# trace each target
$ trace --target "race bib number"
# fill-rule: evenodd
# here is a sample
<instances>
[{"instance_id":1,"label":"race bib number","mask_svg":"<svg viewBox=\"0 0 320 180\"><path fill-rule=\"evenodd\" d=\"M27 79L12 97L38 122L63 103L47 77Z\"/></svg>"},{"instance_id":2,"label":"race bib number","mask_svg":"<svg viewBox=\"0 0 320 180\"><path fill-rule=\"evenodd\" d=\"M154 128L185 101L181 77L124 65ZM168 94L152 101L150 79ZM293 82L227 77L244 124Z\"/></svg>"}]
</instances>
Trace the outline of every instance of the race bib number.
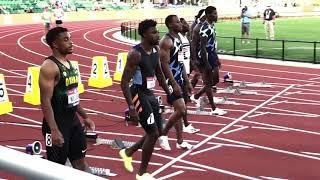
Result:
<instances>
[{"instance_id":1,"label":"race bib number","mask_svg":"<svg viewBox=\"0 0 320 180\"><path fill-rule=\"evenodd\" d=\"M80 100L79 95L78 88L75 88L67 91L68 101L68 105L70 106L74 106L78 105Z\"/></svg>"},{"instance_id":2,"label":"race bib number","mask_svg":"<svg viewBox=\"0 0 320 180\"><path fill-rule=\"evenodd\" d=\"M52 147L52 141L51 134L46 133L45 140L46 146L51 147Z\"/></svg>"},{"instance_id":3,"label":"race bib number","mask_svg":"<svg viewBox=\"0 0 320 180\"><path fill-rule=\"evenodd\" d=\"M184 65L185 69L187 74L190 74L190 47L188 46L184 47L183 46L182 51L179 51L178 57L178 61Z\"/></svg>"},{"instance_id":4,"label":"race bib number","mask_svg":"<svg viewBox=\"0 0 320 180\"><path fill-rule=\"evenodd\" d=\"M155 86L155 77L147 77L147 89L153 89Z\"/></svg>"}]
</instances>

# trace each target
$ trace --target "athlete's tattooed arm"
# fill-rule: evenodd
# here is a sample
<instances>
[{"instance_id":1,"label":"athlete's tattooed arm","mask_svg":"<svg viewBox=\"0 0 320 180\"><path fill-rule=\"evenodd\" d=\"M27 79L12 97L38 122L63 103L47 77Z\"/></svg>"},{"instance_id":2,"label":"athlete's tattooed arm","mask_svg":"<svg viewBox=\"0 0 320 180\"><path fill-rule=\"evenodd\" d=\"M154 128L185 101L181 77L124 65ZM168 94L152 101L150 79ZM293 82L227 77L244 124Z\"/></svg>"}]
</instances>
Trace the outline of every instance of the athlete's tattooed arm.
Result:
<instances>
[{"instance_id":1,"label":"athlete's tattooed arm","mask_svg":"<svg viewBox=\"0 0 320 180\"><path fill-rule=\"evenodd\" d=\"M135 121L139 121L139 118L137 113L134 107L134 105L132 101L132 96L130 90L129 83L133 76L135 72L137 65L141 60L141 54L137 51L133 49L128 53L128 55L126 65L124 69L121 81L121 88L124 96L128 105L130 112L130 117L134 119Z\"/></svg>"},{"instance_id":2,"label":"athlete's tattooed arm","mask_svg":"<svg viewBox=\"0 0 320 180\"><path fill-rule=\"evenodd\" d=\"M53 109L51 104L51 100L53 95L54 86L58 83L60 77L59 76L59 69L58 67L53 61L49 60L45 60L40 69L39 82L40 92L41 106L44 117L50 128L53 145L62 146L64 142L64 139L58 127L54 118L54 114Z\"/></svg>"},{"instance_id":3,"label":"athlete's tattooed arm","mask_svg":"<svg viewBox=\"0 0 320 180\"><path fill-rule=\"evenodd\" d=\"M160 42L160 59L163 72L167 79L168 78L170 83L172 86L174 92L177 96L181 95L181 91L180 87L177 82L176 82L172 73L170 69L170 64L169 66L170 60L170 49L172 48L173 44L172 40L168 37L165 36Z\"/></svg>"}]
</instances>

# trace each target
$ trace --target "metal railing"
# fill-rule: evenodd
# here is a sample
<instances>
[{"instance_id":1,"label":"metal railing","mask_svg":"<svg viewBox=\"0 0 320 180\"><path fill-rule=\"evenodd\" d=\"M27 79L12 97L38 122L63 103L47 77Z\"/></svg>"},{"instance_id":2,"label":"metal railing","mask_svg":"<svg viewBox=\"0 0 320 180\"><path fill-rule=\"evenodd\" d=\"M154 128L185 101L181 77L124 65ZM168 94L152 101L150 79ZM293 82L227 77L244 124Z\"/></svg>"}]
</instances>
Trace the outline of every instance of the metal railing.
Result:
<instances>
[{"instance_id":1,"label":"metal railing","mask_svg":"<svg viewBox=\"0 0 320 180\"><path fill-rule=\"evenodd\" d=\"M304 62L309 63L320 64L320 41L303 41L281 40L271 40L255 38L244 39L236 37L227 37L217 36L218 48L218 53L221 54L259 58L263 58L280 60L287 61ZM136 41L140 39L137 28L140 21L129 21L121 23L121 34L126 37L132 39L136 40ZM160 24L164 25L164 19L155 19ZM238 18L224 18L221 20L236 19ZM160 31L160 35L164 35L166 32Z\"/></svg>"}]
</instances>

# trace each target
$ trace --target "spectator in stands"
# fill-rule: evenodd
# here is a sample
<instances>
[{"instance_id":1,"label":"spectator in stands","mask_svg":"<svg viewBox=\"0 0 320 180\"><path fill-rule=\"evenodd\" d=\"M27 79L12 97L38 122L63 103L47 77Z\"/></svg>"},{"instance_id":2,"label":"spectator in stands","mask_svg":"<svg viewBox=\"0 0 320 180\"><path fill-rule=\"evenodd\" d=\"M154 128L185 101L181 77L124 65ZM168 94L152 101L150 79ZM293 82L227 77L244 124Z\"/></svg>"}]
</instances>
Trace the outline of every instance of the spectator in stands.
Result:
<instances>
[{"instance_id":1,"label":"spectator in stands","mask_svg":"<svg viewBox=\"0 0 320 180\"><path fill-rule=\"evenodd\" d=\"M51 16L52 16L50 11L49 10L48 6L45 6L44 10L42 14L42 18L45 28L45 34L47 34L47 33L50 29L51 20Z\"/></svg>"},{"instance_id":2,"label":"spectator in stands","mask_svg":"<svg viewBox=\"0 0 320 180\"><path fill-rule=\"evenodd\" d=\"M249 39L248 41L249 36L250 26L250 18L251 18L249 13L248 8L246 5L241 11L241 16L240 14L241 20L240 18L241 22L241 28L242 36L241 34L242 41L240 42L245 43L245 40L247 40L247 43L250 43Z\"/></svg>"},{"instance_id":3,"label":"spectator in stands","mask_svg":"<svg viewBox=\"0 0 320 180\"><path fill-rule=\"evenodd\" d=\"M0 7L0 14L5 14L5 9L4 11L5 8L1 6Z\"/></svg>"},{"instance_id":4,"label":"spectator in stands","mask_svg":"<svg viewBox=\"0 0 320 180\"><path fill-rule=\"evenodd\" d=\"M62 22L64 16L64 12L62 7L60 3L56 3L55 6L54 14L55 20L56 25L57 27L62 26L63 22L63 20Z\"/></svg>"},{"instance_id":5,"label":"spectator in stands","mask_svg":"<svg viewBox=\"0 0 320 180\"><path fill-rule=\"evenodd\" d=\"M265 26L266 39L273 40L274 40L274 33L275 17L275 11L270 7L272 6L268 5L266 10L264 11L263 16L264 19L263 20L264 28Z\"/></svg>"}]
</instances>

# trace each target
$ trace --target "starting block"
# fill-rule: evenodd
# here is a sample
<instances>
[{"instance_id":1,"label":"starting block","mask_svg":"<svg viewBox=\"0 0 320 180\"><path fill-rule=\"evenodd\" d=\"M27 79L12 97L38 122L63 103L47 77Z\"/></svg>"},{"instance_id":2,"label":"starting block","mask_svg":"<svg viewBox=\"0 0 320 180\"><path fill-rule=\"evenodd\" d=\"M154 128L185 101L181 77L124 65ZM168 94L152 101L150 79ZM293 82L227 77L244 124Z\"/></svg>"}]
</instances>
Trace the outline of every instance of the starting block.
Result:
<instances>
[{"instance_id":1,"label":"starting block","mask_svg":"<svg viewBox=\"0 0 320 180\"><path fill-rule=\"evenodd\" d=\"M234 83L233 86L236 87L242 87L240 88L250 87L265 88L269 88L273 86L271 84L267 84L265 81L253 83L248 83L244 81L239 82L241 83Z\"/></svg>"},{"instance_id":2,"label":"starting block","mask_svg":"<svg viewBox=\"0 0 320 180\"><path fill-rule=\"evenodd\" d=\"M96 141L97 142L93 145L109 145L114 149L122 149L130 147L134 145L135 143L136 142L127 141L123 141L119 138L115 138L114 140L101 138L97 138ZM160 150L160 148L158 148L154 147L154 150Z\"/></svg>"},{"instance_id":3,"label":"starting block","mask_svg":"<svg viewBox=\"0 0 320 180\"><path fill-rule=\"evenodd\" d=\"M234 101L232 101L228 100L228 98L224 96L225 97L214 97L214 103L217 104L232 105L237 105L239 104Z\"/></svg>"},{"instance_id":4,"label":"starting block","mask_svg":"<svg viewBox=\"0 0 320 180\"><path fill-rule=\"evenodd\" d=\"M90 173L95 175L102 176L108 176L113 177L117 175L118 174L112 173L111 173L110 169L103 168L93 167L89 167L90 171L91 171Z\"/></svg>"},{"instance_id":5,"label":"starting block","mask_svg":"<svg viewBox=\"0 0 320 180\"><path fill-rule=\"evenodd\" d=\"M199 107L197 110L187 110L187 114L198 115L204 115L209 116L218 115L211 112L212 111L207 111L202 108ZM175 110L170 107L165 107L163 111L162 112L163 114L167 114L171 113L175 112L173 111Z\"/></svg>"},{"instance_id":6,"label":"starting block","mask_svg":"<svg viewBox=\"0 0 320 180\"><path fill-rule=\"evenodd\" d=\"M251 91L247 90L240 90L239 87L231 86L230 86L226 88L221 90L217 90L217 93L224 93L228 94L241 95L257 95L258 93L257 91L249 90Z\"/></svg>"},{"instance_id":7,"label":"starting block","mask_svg":"<svg viewBox=\"0 0 320 180\"><path fill-rule=\"evenodd\" d=\"M122 141L121 139L117 138L113 140L109 139L107 139L99 138L97 133L95 132L85 132L87 140L91 142L95 142L94 146L95 145L99 145L103 144L112 146L115 149L122 149L127 147L131 147L134 143L135 142Z\"/></svg>"},{"instance_id":8,"label":"starting block","mask_svg":"<svg viewBox=\"0 0 320 180\"><path fill-rule=\"evenodd\" d=\"M127 147L131 147L136 142L124 141L120 140L122 139L117 138L113 140L109 139L97 138L96 141L97 142L93 145L109 145L114 149L123 149Z\"/></svg>"}]
</instances>

